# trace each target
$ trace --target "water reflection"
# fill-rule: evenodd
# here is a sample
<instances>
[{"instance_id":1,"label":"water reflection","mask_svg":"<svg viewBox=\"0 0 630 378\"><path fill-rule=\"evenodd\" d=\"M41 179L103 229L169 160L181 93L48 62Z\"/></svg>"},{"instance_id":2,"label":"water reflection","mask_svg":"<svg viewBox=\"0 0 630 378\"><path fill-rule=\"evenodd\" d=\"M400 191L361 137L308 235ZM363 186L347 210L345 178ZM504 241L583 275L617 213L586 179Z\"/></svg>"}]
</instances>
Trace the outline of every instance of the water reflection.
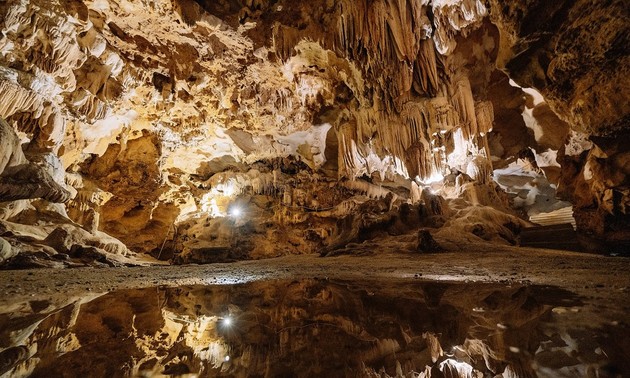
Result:
<instances>
[{"instance_id":1,"label":"water reflection","mask_svg":"<svg viewBox=\"0 0 630 378\"><path fill-rule=\"evenodd\" d=\"M9 376L63 377L192 376L337 377L388 376L451 377L620 376L630 368L619 346L629 338L623 327L594 333L583 327L571 328L557 322L559 317L581 306L580 300L569 292L547 287L480 284L341 282L310 279L297 281L255 282L230 286L206 286L117 291L56 309L41 301L31 303L31 314L0 314L0 373Z\"/></svg>"}]
</instances>

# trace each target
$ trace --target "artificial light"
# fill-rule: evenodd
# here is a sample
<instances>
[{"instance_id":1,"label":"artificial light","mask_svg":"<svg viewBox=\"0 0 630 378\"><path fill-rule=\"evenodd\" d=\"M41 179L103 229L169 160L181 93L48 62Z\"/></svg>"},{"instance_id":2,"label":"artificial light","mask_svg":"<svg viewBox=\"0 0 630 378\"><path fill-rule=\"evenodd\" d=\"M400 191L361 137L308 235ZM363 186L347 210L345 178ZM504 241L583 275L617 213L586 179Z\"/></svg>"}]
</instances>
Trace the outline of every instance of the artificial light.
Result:
<instances>
[{"instance_id":1,"label":"artificial light","mask_svg":"<svg viewBox=\"0 0 630 378\"><path fill-rule=\"evenodd\" d=\"M232 319L229 317L227 317L223 319L222 325L226 327L230 327L232 324Z\"/></svg>"}]
</instances>

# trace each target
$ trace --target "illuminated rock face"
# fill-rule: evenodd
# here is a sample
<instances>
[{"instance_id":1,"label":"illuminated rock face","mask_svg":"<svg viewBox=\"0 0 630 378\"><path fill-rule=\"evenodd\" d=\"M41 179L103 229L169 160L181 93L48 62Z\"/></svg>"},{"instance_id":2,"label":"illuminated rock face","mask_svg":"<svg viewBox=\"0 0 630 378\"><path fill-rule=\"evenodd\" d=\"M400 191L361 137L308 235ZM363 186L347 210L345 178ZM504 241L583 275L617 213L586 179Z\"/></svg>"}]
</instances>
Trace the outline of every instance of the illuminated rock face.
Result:
<instances>
[{"instance_id":1,"label":"illuminated rock face","mask_svg":"<svg viewBox=\"0 0 630 378\"><path fill-rule=\"evenodd\" d=\"M390 231L404 217L401 204L425 206L416 217L435 216L433 226L440 226L463 215L459 204L454 211L427 211L431 204L424 200L431 184L447 179L441 193L444 197L462 195L469 205L492 206L508 212L507 200L490 201L497 189L492 180L493 167L505 168L518 158L553 185L575 181L553 159L562 150L570 128L594 136L620 135L628 130L628 58L620 50L628 27L622 3L583 6L566 2L526 6L474 0L432 1L218 1L8 1L0 4L0 114L18 134L27 156L49 156L67 193L42 198L66 203L55 211L93 232L100 230L121 240L132 250L183 262L272 256L278 254L328 251L384 230L391 235L412 230ZM580 172L583 164L603 168L575 190L564 189L565 199L574 203L579 226L603 237L626 238L621 231L627 223L627 152L596 142L605 155L593 150L591 161L560 160ZM579 42L592 37L580 31L581 22L600 13L613 16L597 18L603 43ZM525 195L508 184L515 196L523 195L524 212L541 211L536 189ZM26 204L4 203L2 219L12 222ZM237 207L247 207L240 219L225 216ZM531 15L541 10L551 18L544 23ZM609 171L625 172L607 181ZM537 43L530 42L539 30L543 32ZM503 69L517 82L513 84L499 69ZM463 185L469 180L484 186Z\"/></svg>"}]
</instances>

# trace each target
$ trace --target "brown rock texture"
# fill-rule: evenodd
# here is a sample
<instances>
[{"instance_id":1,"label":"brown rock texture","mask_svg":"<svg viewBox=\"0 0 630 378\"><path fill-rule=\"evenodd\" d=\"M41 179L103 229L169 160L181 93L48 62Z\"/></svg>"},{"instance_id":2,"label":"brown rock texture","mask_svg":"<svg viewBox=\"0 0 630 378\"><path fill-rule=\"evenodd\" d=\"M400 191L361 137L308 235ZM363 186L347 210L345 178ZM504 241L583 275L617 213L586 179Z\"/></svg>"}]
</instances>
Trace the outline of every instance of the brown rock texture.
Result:
<instances>
[{"instance_id":1,"label":"brown rock texture","mask_svg":"<svg viewBox=\"0 0 630 378\"><path fill-rule=\"evenodd\" d=\"M8 0L0 4L0 117L5 120L0 157L1 221L31 228L33 216L53 202L55 216L35 240L45 240L54 226L71 223L93 235L101 233L121 240L129 250L180 263L225 261L302 253L341 254L349 244L387 237L413 237L419 227L443 228L444 234L462 229L468 235L492 242L516 243L519 228L529 225L521 218L569 205L555 200L555 187L574 207L577 227L611 243L627 241L627 150L609 140L628 138L629 111L628 10L624 2L546 1L415 0L215 1ZM595 143L587 157L565 152L574 132L583 134ZM520 167L520 176L494 171Z\"/></svg>"},{"instance_id":2,"label":"brown rock texture","mask_svg":"<svg viewBox=\"0 0 630 378\"><path fill-rule=\"evenodd\" d=\"M630 25L630 11L624 1L593 2L589 1L560 1L548 2L538 1L514 2L490 1L490 16L501 32L501 50L498 65L509 72L510 77L521 85L535 88L541 92L557 114L577 130L595 136L604 136L627 131L630 124L630 84L628 78L630 59L628 52Z\"/></svg>"}]
</instances>

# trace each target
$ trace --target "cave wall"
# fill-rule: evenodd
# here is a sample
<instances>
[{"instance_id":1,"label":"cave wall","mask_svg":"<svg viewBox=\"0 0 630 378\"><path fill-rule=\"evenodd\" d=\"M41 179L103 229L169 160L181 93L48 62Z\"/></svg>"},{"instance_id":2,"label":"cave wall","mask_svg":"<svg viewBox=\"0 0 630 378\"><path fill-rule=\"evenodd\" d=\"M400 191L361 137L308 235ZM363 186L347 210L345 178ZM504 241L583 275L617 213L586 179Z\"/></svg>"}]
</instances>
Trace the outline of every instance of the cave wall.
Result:
<instances>
[{"instance_id":1,"label":"cave wall","mask_svg":"<svg viewBox=\"0 0 630 378\"><path fill-rule=\"evenodd\" d=\"M628 19L630 11L624 1L557 1L552 3L543 1L511 2L506 3L492 0L490 4L490 17L501 31L501 51L496 65L508 72L509 76L522 86L535 88L541 92L554 111L577 131L596 136L613 135L617 133L627 133L630 122L629 88L628 77L630 58L627 53L629 24Z\"/></svg>"},{"instance_id":2,"label":"cave wall","mask_svg":"<svg viewBox=\"0 0 630 378\"><path fill-rule=\"evenodd\" d=\"M388 191L372 187L371 181L397 183L408 180L396 194L412 198L412 187L463 172L480 183L489 183L493 165L506 165L526 147L538 152L562 150L569 128L594 137L626 136L628 121L628 58L626 54L628 19L623 3L556 2L500 3L496 1L315 1L304 4L290 1L61 1L8 1L0 5L0 114L16 132L27 155L50 156L53 177L68 194L55 200L66 203L61 214L89 231L103 231L119 239L134 250L159 254L166 248L184 248L185 241L199 236L199 231L182 236L174 225L193 231L190 220L227 214L237 197L245 192L271 197L271 204L251 198L276 226L289 219L306 219L304 214L286 214L287 209L273 210L278 204L321 210L325 207L312 194L324 191L337 180L368 179L350 189L375 197L387 197ZM559 161L576 169L562 171L554 164L543 168L551 180L565 186L563 196L576 204L577 217L595 212L616 230L626 227L628 194L626 173L609 181L607 172L627 172L627 153L595 138L590 159ZM319 238L344 240L337 224L310 228ZM582 172L587 166L603 169L579 186L569 172ZM595 220L578 221L579 227L606 238L608 227L597 229ZM299 168L282 171L276 158L296 158ZM541 92L546 102L527 101L529 87ZM304 249L304 234L297 233L290 249ZM307 175L322 174L324 181L293 176L300 171ZM204 233L223 235L219 225L209 225ZM527 129L531 123L540 123L541 136ZM352 207L344 204L345 211L330 218L343 218ZM506 84L507 79L502 70L523 89ZM532 121L518 117L527 111ZM336 205L348 199L339 194Z\"/></svg>"},{"instance_id":3,"label":"cave wall","mask_svg":"<svg viewBox=\"0 0 630 378\"><path fill-rule=\"evenodd\" d=\"M536 88L544 97L550 108L563 120L568 123L574 132L560 149L559 195L574 204L574 214L578 228L599 239L609 240L608 249L621 251L627 248L629 221L627 206L630 194L628 187L628 161L627 146L630 139L630 79L630 57L627 50L630 27L630 10L623 1L592 2L586 1L567 1L547 2L543 1L509 2L490 1L490 17L501 32L501 45L497 65L521 86Z\"/></svg>"}]
</instances>

